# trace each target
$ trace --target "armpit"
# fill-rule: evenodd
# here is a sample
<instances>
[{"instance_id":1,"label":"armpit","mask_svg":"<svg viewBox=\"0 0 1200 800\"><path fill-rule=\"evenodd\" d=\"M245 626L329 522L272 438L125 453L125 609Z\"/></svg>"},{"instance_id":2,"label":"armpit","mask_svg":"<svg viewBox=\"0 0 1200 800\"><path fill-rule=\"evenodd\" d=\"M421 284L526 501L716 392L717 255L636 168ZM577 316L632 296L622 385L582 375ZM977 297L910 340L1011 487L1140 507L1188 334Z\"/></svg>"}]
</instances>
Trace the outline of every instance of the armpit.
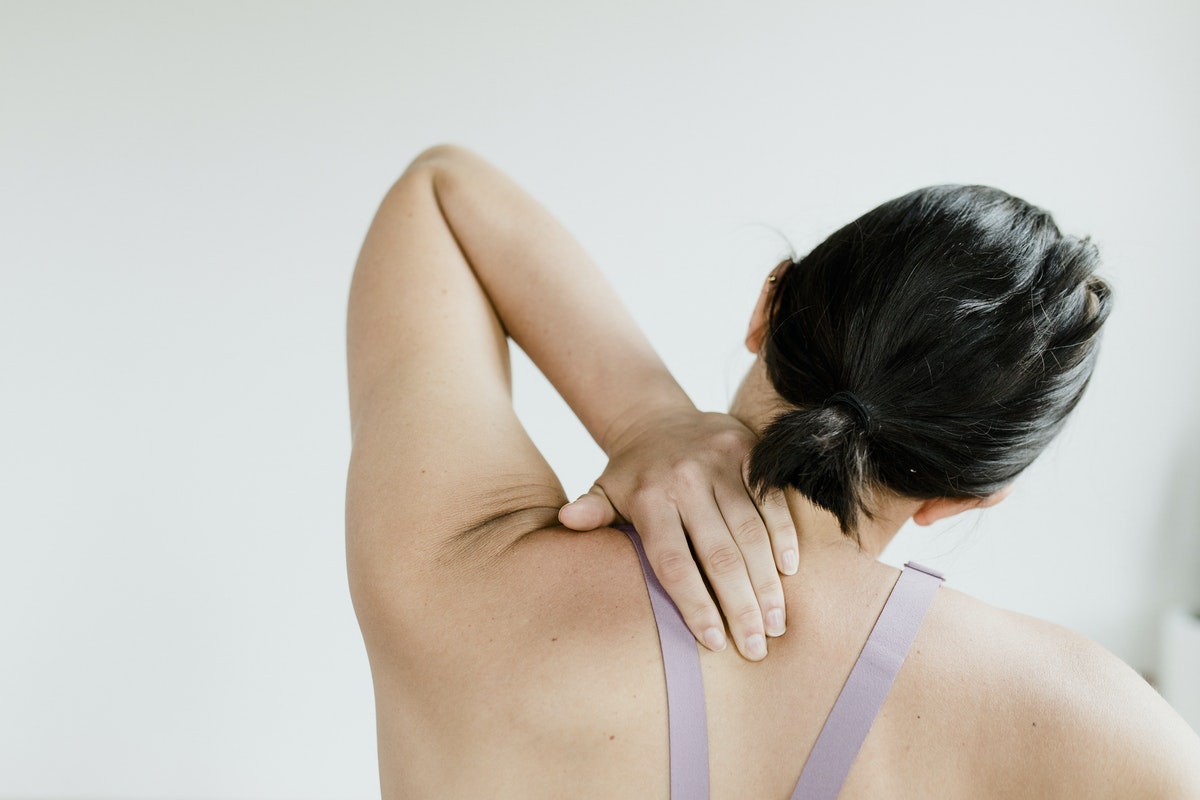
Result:
<instances>
[{"instance_id":1,"label":"armpit","mask_svg":"<svg viewBox=\"0 0 1200 800\"><path fill-rule=\"evenodd\" d=\"M474 566L494 564L519 541L530 533L557 525L558 510L568 501L565 495L558 487L535 484L507 486L502 492L490 491L463 498L457 501L482 509L478 520L447 537L437 551L436 560L439 566L456 566L466 564Z\"/></svg>"}]
</instances>

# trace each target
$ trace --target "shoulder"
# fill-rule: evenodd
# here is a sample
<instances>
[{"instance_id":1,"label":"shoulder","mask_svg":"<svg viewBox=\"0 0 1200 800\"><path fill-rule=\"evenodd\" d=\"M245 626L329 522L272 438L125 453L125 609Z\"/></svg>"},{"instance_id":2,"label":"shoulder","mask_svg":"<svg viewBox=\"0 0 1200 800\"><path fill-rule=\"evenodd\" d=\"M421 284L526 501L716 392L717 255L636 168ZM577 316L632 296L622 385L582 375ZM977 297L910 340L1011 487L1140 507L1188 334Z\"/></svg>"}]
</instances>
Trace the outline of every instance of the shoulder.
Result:
<instances>
[{"instance_id":1,"label":"shoulder","mask_svg":"<svg viewBox=\"0 0 1200 800\"><path fill-rule=\"evenodd\" d=\"M481 653L500 642L511 656L524 651L547 630L576 630L570 641L576 645L593 633L600 641L622 633L627 626L641 627L643 607L649 603L634 547L625 533L608 527L581 534L540 519L537 510L519 504L514 513L489 519L483 525L460 531L449 538L451 544L432 553L358 559L351 567L351 594L368 647L392 651L407 660L422 654L409 647L394 647L403 642L427 642L442 638L445 653L482 648ZM547 509L540 516L552 517L554 511Z\"/></svg>"},{"instance_id":2,"label":"shoulder","mask_svg":"<svg viewBox=\"0 0 1200 800\"><path fill-rule=\"evenodd\" d=\"M1091 797L1200 797L1200 739L1139 674L1101 645L1059 625L994 607L956 591L945 588L929 614L931 626L958 675L964 676L995 742L1004 744L994 750L1001 763L991 767L1022 771L1050 794L1080 794Z\"/></svg>"}]
</instances>

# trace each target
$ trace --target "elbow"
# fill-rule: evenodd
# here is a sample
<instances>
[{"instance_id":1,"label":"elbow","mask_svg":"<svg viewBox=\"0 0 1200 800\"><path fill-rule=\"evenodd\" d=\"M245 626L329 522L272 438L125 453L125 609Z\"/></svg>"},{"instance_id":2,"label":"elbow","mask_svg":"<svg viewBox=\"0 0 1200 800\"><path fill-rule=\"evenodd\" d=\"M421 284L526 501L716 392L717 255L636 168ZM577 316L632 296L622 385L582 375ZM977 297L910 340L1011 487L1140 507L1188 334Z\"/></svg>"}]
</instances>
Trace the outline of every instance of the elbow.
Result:
<instances>
[{"instance_id":1,"label":"elbow","mask_svg":"<svg viewBox=\"0 0 1200 800\"><path fill-rule=\"evenodd\" d=\"M470 162L479 158L465 147L452 144L438 144L427 148L420 153L411 161L392 187L393 191L398 187L415 182L421 182L435 187L435 193L439 185L443 186L455 175L460 174L469 167Z\"/></svg>"},{"instance_id":2,"label":"elbow","mask_svg":"<svg viewBox=\"0 0 1200 800\"><path fill-rule=\"evenodd\" d=\"M464 162L474 157L468 149L459 145L444 143L428 147L415 157L409 165L407 170L414 170L424 168L437 168L445 165Z\"/></svg>"}]
</instances>

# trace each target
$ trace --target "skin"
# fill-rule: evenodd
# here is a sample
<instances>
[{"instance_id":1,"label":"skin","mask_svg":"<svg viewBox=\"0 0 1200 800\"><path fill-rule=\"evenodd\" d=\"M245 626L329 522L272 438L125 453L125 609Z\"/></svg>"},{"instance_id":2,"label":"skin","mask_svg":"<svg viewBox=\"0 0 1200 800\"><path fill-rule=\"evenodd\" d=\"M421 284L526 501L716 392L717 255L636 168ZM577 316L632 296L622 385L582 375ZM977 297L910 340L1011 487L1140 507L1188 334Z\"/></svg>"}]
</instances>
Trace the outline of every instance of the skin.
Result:
<instances>
[{"instance_id":1,"label":"skin","mask_svg":"<svg viewBox=\"0 0 1200 800\"><path fill-rule=\"evenodd\" d=\"M609 467L574 523L584 527L624 508L660 554L655 568L670 579L681 607L700 580L694 561L681 555L690 537L725 609L736 648L700 649L707 707L712 798L788 797L820 727L899 573L874 558L906 519L928 522L998 497L972 501L881 496L859 547L842 535L834 519L795 493L781 493L767 510L750 504L741 476L745 448L779 405L760 360L747 373L728 416L693 409L582 251L542 209L498 171L466 150L442 147L423 153L387 194L368 234L351 286L348 333L352 452L347 485L347 559L351 591L370 661L376 699L381 786L384 797L667 797L668 791L666 700L655 624L634 549L624 534L607 527L579 533L558 523L567 497L512 412L506 335L520 343L610 455ZM1058 627L999 610L943 587L849 775L841 797L1200 797L1200 740L1138 675L1097 645ZM787 608L787 635L772 640L769 659L745 658L770 611ZM689 608L697 635L721 622L712 601ZM752 314L747 346L759 351L762 311ZM780 576L775 567L788 549L796 549L795 574Z\"/></svg>"}]
</instances>

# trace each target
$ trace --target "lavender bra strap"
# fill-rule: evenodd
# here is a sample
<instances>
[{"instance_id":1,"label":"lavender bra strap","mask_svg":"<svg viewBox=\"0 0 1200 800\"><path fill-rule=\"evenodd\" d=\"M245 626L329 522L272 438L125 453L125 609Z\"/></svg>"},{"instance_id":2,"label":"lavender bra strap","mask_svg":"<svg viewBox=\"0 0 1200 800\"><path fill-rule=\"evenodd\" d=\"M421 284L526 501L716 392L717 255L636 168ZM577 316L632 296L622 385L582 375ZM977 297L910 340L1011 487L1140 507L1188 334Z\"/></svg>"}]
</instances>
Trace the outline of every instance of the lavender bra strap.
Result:
<instances>
[{"instance_id":1,"label":"lavender bra strap","mask_svg":"<svg viewBox=\"0 0 1200 800\"><path fill-rule=\"evenodd\" d=\"M809 756L792 796L793 800L837 797L855 759L905 659L937 590L944 578L940 572L909 561L905 566L825 723Z\"/></svg>"},{"instance_id":2,"label":"lavender bra strap","mask_svg":"<svg viewBox=\"0 0 1200 800\"><path fill-rule=\"evenodd\" d=\"M681 615L654 574L637 533L631 526L621 525L620 529L629 536L638 553L657 626L663 659L667 692L670 751L670 796L672 800L700 800L709 798L708 736L704 693L697 642L685 624Z\"/></svg>"}]
</instances>

